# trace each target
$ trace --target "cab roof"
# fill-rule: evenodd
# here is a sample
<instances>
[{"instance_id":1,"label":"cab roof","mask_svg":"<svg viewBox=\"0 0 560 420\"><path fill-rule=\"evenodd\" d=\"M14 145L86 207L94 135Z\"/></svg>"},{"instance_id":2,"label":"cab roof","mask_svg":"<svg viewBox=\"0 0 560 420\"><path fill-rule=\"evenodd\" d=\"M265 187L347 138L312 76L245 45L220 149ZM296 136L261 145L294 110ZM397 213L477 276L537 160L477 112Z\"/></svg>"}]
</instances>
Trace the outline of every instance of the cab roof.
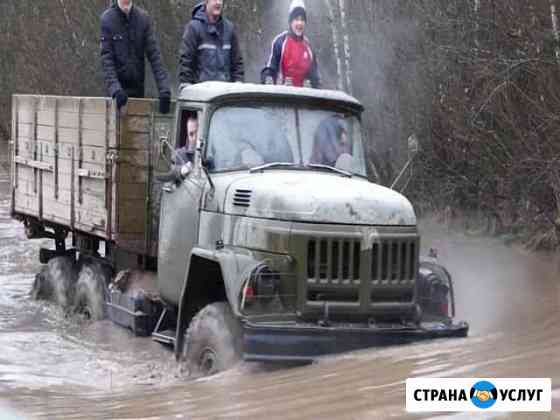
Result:
<instances>
[{"instance_id":1,"label":"cab roof","mask_svg":"<svg viewBox=\"0 0 560 420\"><path fill-rule=\"evenodd\" d=\"M238 99L275 99L318 102L323 101L330 103L336 103L353 108L359 111L363 110L362 104L355 98L341 91L317 89L292 87L279 85L269 85L246 83L205 82L192 85L182 91L178 99L182 101L205 102L219 102Z\"/></svg>"}]
</instances>

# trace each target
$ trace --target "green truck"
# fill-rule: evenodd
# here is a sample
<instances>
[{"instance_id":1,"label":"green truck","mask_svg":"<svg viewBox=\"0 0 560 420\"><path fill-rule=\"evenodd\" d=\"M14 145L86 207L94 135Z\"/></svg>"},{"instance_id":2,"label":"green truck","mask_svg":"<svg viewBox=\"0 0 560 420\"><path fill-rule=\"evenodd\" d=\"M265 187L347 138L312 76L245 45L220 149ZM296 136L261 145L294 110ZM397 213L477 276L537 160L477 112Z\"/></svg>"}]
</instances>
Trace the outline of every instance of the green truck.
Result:
<instances>
[{"instance_id":1,"label":"green truck","mask_svg":"<svg viewBox=\"0 0 560 420\"><path fill-rule=\"evenodd\" d=\"M45 266L35 281L34 294L40 298L49 298L95 319L108 316L119 324L172 346L178 359L188 370L208 374L226 369L239 360L305 362L327 354L433 338L466 337L469 324L454 321L453 282L448 272L434 260L420 258L420 240L414 208L402 194L369 181L366 173L365 139L361 124L362 104L343 92L279 86L209 82L187 87L174 104L171 116L159 115L155 101L135 99L120 113L110 99L17 95L13 97L12 215L24 223L29 238L53 238L54 249L41 249L40 257ZM187 120L198 121L196 144L187 156L176 151L187 144Z\"/></svg>"}]
</instances>

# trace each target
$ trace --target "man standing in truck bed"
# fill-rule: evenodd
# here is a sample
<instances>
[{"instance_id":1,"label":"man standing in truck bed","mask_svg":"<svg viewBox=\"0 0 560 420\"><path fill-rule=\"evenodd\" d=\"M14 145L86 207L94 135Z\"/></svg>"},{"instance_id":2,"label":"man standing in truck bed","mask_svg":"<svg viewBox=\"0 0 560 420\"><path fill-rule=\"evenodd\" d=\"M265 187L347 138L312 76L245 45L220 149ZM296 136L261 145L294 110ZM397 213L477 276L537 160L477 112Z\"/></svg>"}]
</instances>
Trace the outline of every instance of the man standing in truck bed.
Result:
<instances>
[{"instance_id":1,"label":"man standing in truck bed","mask_svg":"<svg viewBox=\"0 0 560 420\"><path fill-rule=\"evenodd\" d=\"M191 21L187 24L183 36L180 51L179 75L180 92L184 86L206 81L244 82L244 66L235 29L231 21L222 16L223 0L206 0L194 8Z\"/></svg>"},{"instance_id":2,"label":"man standing in truck bed","mask_svg":"<svg viewBox=\"0 0 560 420\"><path fill-rule=\"evenodd\" d=\"M145 56L148 56L159 92L160 106L160 112L165 114L169 112L171 95L169 87L168 74L161 63L161 56L152 27L151 20L146 11L137 6L132 4L132 0L116 0L109 9L104 12L101 18L101 54L103 70L108 94L116 100L119 109L126 105L129 97L143 98L145 91L144 87L145 77Z\"/></svg>"}]
</instances>

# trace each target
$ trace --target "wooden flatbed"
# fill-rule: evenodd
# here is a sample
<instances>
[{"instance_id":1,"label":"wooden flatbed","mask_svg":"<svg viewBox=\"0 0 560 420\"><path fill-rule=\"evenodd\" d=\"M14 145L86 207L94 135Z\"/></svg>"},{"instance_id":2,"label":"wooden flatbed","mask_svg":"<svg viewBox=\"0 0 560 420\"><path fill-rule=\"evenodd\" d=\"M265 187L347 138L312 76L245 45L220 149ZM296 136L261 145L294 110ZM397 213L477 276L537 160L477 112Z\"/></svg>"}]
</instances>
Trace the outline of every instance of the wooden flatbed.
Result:
<instances>
[{"instance_id":1,"label":"wooden flatbed","mask_svg":"<svg viewBox=\"0 0 560 420\"><path fill-rule=\"evenodd\" d=\"M160 159L160 137L173 135L173 111L167 115L158 114L158 102L150 99L131 99L123 112L118 112L113 101L108 98L92 98L25 95L15 95L13 99L12 122L12 213L15 218L49 227L79 233L115 244L118 248L138 255L157 256L157 229L159 221L159 200L154 171Z\"/></svg>"}]
</instances>

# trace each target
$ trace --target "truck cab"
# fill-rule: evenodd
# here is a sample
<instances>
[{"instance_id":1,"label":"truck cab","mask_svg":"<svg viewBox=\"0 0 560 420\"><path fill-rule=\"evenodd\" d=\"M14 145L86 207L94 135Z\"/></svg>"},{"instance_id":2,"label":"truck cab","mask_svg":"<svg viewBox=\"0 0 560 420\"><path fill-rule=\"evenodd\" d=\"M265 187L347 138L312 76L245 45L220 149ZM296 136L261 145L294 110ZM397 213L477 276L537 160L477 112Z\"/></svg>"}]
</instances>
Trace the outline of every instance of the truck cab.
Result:
<instances>
[{"instance_id":1,"label":"truck cab","mask_svg":"<svg viewBox=\"0 0 560 420\"><path fill-rule=\"evenodd\" d=\"M189 369L210 373L224 369L240 358L250 361L307 361L325 354L421 339L467 335L468 324L452 322L452 280L446 270L433 263L420 261L420 240L414 208L402 194L368 181L361 118L363 107L356 99L342 92L278 86L208 82L185 88L177 102L174 132L160 140L167 148L170 175L163 178L158 249L157 288L167 306L177 308L176 355ZM198 125L197 140L189 162L173 155L187 143L187 120L196 118Z\"/></svg>"}]
</instances>

